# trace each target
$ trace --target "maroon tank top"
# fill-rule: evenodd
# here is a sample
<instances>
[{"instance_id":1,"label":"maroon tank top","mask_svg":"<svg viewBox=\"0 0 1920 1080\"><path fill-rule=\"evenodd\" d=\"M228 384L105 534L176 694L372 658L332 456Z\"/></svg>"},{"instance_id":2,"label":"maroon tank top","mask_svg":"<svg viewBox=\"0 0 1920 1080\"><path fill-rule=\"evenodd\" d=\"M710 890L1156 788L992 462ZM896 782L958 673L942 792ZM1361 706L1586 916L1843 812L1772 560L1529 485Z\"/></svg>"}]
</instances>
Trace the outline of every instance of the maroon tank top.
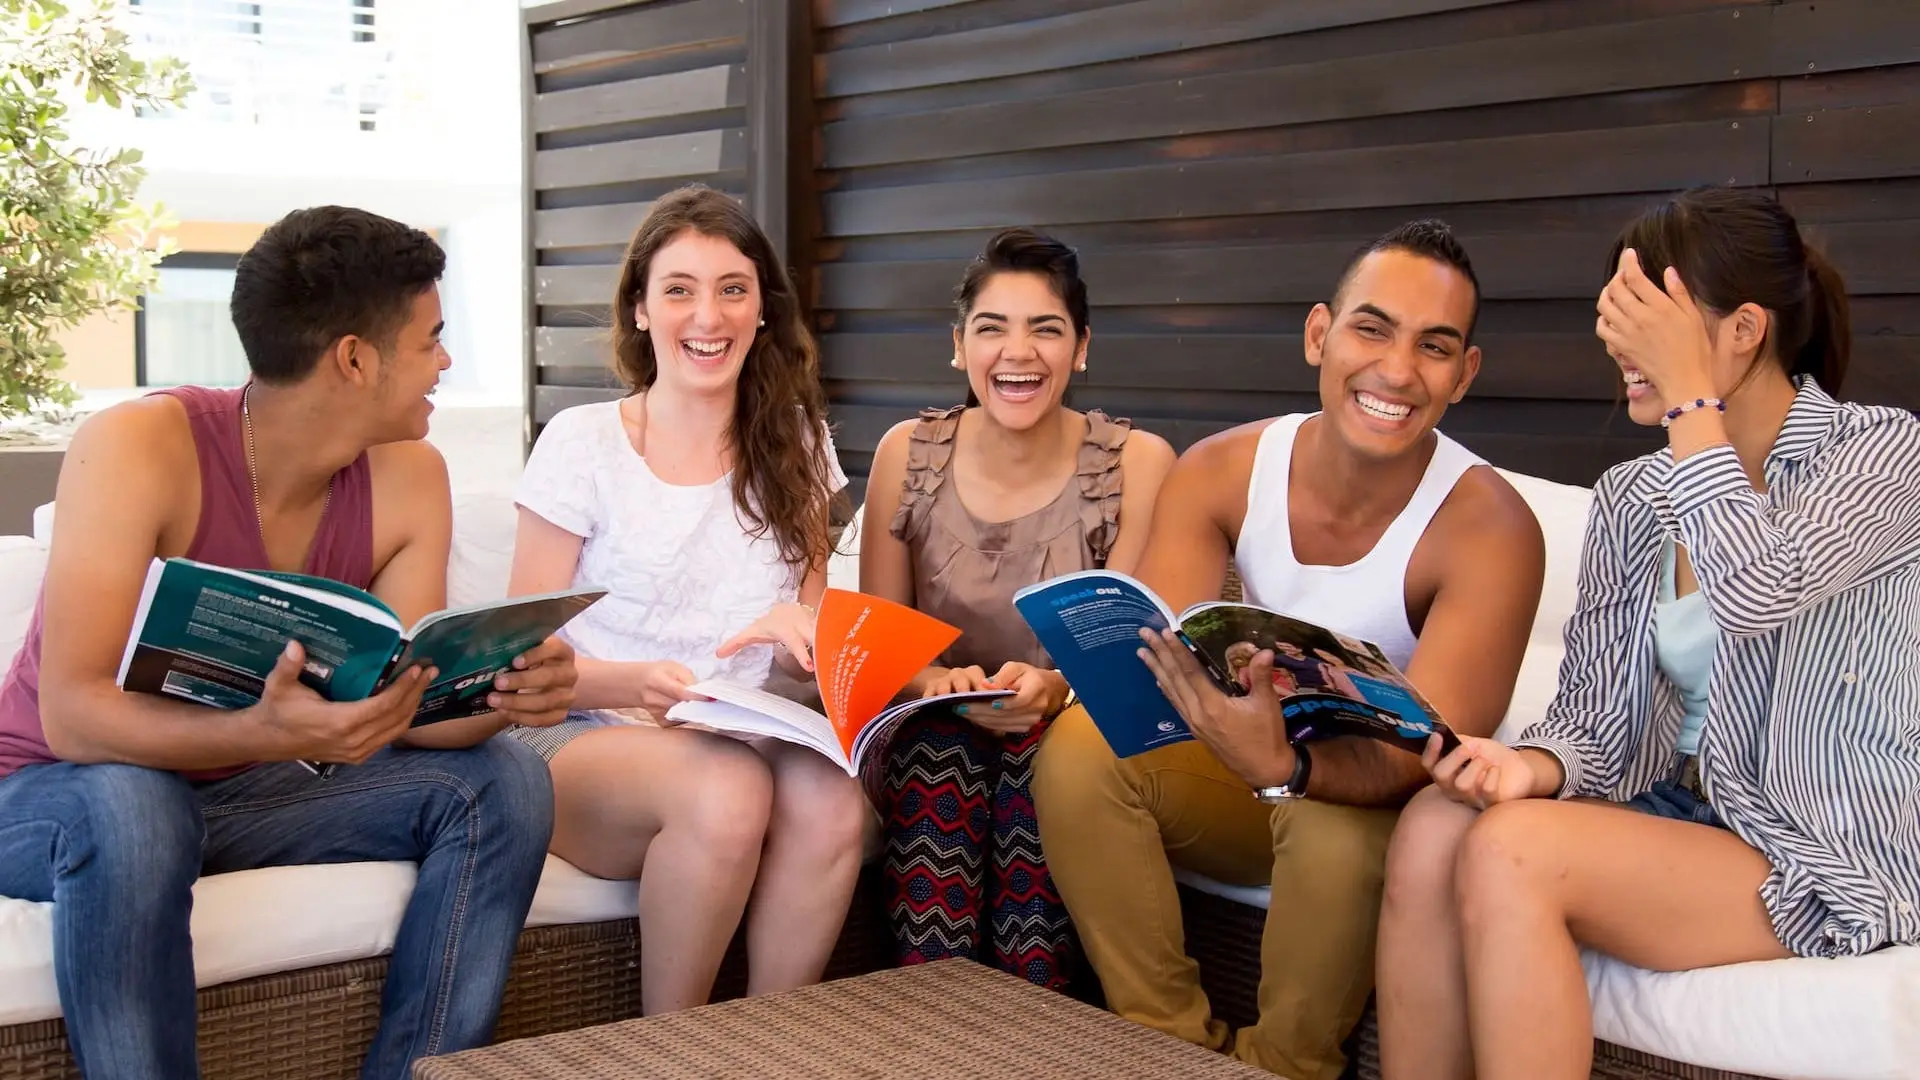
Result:
<instances>
[{"instance_id":1,"label":"maroon tank top","mask_svg":"<svg viewBox=\"0 0 1920 1080\"><path fill-rule=\"evenodd\" d=\"M196 448L201 484L201 507L196 529L185 558L241 569L272 569L261 535L247 464L241 413L242 390L181 387L155 391L176 398L185 408ZM331 501L320 522L303 571L368 589L373 577L372 502L368 457L364 453L334 476ZM25 639L4 682L0 682L0 779L27 765L57 761L46 744L38 708L44 586ZM214 779L243 771L244 767L184 774L193 779Z\"/></svg>"}]
</instances>

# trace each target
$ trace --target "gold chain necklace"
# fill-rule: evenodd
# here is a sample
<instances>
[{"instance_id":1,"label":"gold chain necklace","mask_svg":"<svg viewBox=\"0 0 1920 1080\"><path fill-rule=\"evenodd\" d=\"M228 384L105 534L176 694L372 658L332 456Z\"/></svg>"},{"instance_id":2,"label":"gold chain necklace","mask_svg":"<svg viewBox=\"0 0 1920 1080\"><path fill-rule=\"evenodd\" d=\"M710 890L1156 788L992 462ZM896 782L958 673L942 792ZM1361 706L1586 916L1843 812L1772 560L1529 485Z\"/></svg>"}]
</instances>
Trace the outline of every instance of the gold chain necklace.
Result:
<instances>
[{"instance_id":1,"label":"gold chain necklace","mask_svg":"<svg viewBox=\"0 0 1920 1080\"><path fill-rule=\"evenodd\" d=\"M264 527L264 517L258 484L255 451L254 431L250 416L249 399L251 383L243 389L242 410L247 468L253 504L256 515L256 524L264 548L266 542ZM334 486L334 478L330 477L324 498L321 517L323 522L329 507Z\"/></svg>"}]
</instances>

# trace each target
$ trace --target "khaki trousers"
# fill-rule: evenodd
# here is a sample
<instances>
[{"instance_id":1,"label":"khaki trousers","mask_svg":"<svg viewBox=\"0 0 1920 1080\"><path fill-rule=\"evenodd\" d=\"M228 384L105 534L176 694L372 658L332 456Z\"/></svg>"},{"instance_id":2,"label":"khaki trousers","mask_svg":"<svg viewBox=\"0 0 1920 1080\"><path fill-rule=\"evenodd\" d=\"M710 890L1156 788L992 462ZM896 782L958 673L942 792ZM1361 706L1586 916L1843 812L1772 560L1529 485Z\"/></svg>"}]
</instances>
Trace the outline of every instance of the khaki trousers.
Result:
<instances>
[{"instance_id":1,"label":"khaki trousers","mask_svg":"<svg viewBox=\"0 0 1920 1080\"><path fill-rule=\"evenodd\" d=\"M1033 789L1048 864L1113 1012L1295 1080L1338 1080L1346 1062L1340 1045L1357 1023L1373 986L1375 938L1387 847L1398 811L1300 800L1273 807L1254 800L1247 785L1196 740L1118 761L1081 706L1056 719L1037 756ZM1174 864L1234 885L1269 884L1273 892L1262 940L1258 1023L1231 1038L1226 1025L1211 1015L1194 962L1186 954L1180 907L1172 871Z\"/></svg>"}]
</instances>

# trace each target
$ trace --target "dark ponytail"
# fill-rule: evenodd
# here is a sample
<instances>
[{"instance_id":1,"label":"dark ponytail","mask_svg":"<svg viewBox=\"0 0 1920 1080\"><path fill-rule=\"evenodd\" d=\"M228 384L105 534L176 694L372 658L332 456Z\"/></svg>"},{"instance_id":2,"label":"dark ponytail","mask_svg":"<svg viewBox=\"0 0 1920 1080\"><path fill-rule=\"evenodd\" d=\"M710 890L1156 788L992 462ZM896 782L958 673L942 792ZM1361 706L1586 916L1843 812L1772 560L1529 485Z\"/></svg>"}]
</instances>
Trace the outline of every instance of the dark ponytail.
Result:
<instances>
[{"instance_id":1,"label":"dark ponytail","mask_svg":"<svg viewBox=\"0 0 1920 1080\"><path fill-rule=\"evenodd\" d=\"M1624 229L1610 253L1605 274L1612 276L1624 248L1633 247L1647 276L1663 288L1665 268L1674 267L1693 296L1704 308L1723 315L1751 302L1771 313L1768 335L1774 356L1789 376L1811 375L1827 393L1838 396L1848 366L1852 335L1845 281L1828 260L1805 241L1794 218L1776 200L1754 189L1706 187L1689 190L1648 210Z\"/></svg>"},{"instance_id":2,"label":"dark ponytail","mask_svg":"<svg viewBox=\"0 0 1920 1080\"><path fill-rule=\"evenodd\" d=\"M1849 366L1852 336L1849 301L1844 280L1836 268L1815 248L1808 246L1805 250L1809 284L1809 333L1806 341L1789 365L1789 375L1810 374L1829 394L1838 395Z\"/></svg>"},{"instance_id":3,"label":"dark ponytail","mask_svg":"<svg viewBox=\"0 0 1920 1080\"><path fill-rule=\"evenodd\" d=\"M1089 326L1089 306L1086 286L1081 277L1076 251L1055 239L1022 226L1002 230L991 238L982 253L970 262L955 293L956 327L962 333L980 292L991 278L1000 273L1023 272L1039 274L1047 279L1051 290L1066 308L1077 341L1085 339ZM965 405L970 409L980 404L969 383Z\"/></svg>"}]
</instances>

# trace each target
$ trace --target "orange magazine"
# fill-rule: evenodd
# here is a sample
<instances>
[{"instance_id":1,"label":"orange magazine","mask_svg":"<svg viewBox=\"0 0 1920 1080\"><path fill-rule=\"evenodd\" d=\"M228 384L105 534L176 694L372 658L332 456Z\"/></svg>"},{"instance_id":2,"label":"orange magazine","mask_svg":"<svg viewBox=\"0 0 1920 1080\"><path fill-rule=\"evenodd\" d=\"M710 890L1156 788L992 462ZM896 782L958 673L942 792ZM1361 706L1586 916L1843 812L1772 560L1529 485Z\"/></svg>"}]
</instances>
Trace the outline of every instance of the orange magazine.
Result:
<instances>
[{"instance_id":1,"label":"orange magazine","mask_svg":"<svg viewBox=\"0 0 1920 1080\"><path fill-rule=\"evenodd\" d=\"M1010 690L983 690L893 702L910 681L960 636L960 630L938 619L882 598L847 590L827 589L818 610L815 629L815 676L825 713L757 688L715 680L699 681L688 689L713 700L681 702L670 710L667 717L746 737L772 737L812 748L840 765L851 776L860 776L864 765L881 760L886 742L903 719L929 706L1010 696Z\"/></svg>"}]
</instances>

